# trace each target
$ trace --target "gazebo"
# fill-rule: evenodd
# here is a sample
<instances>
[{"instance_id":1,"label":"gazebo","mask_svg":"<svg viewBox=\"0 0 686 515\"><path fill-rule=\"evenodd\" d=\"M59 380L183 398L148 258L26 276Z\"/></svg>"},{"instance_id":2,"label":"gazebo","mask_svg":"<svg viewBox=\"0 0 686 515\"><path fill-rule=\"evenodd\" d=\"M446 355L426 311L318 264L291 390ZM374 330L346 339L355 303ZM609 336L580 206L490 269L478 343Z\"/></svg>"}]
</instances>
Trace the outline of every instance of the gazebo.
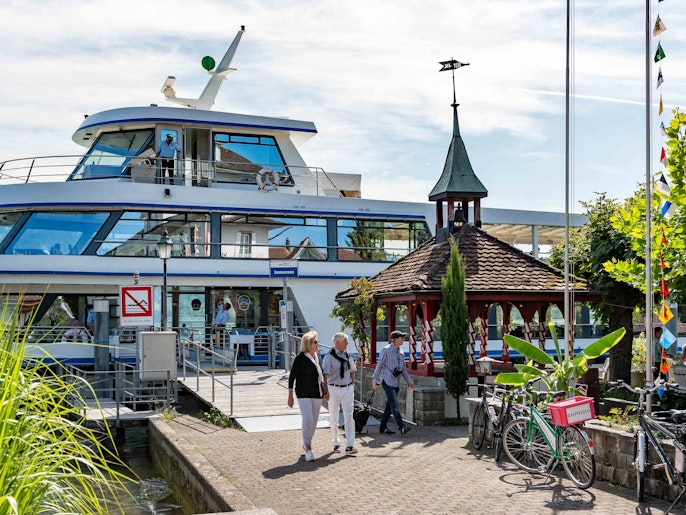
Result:
<instances>
[{"instance_id":1,"label":"gazebo","mask_svg":"<svg viewBox=\"0 0 686 515\"><path fill-rule=\"evenodd\" d=\"M408 316L410 373L418 375L443 375L435 366L434 353L433 323L439 311L442 298L441 278L445 276L450 257L450 240L455 241L466 269L465 283L470 325L471 344L469 351L470 368L475 374L475 358L487 356L489 309L498 304L502 309L502 334L509 334L512 310L517 308L523 320L523 337L531 342L535 337L543 350L546 340L545 324L539 322L535 336L531 327L535 319L544 322L549 305L556 305L562 310L565 288L563 272L492 236L480 229L480 200L489 194L472 169L459 129L457 105L453 102L454 124L453 136L441 177L429 195L429 200L436 202L436 236L370 279L373 283L373 293L376 304L385 307L389 333L396 328L396 314L398 306L406 306ZM582 279L571 277L569 288L577 301L599 300L597 296ZM370 364L376 363L377 321L374 314L368 324L371 342ZM336 299L339 303L349 302L357 296L357 291L352 288L339 293ZM472 225L467 219L470 201L474 203L474 220ZM509 361L508 347L503 340L501 360ZM417 360L417 347L422 351Z\"/></svg>"}]
</instances>

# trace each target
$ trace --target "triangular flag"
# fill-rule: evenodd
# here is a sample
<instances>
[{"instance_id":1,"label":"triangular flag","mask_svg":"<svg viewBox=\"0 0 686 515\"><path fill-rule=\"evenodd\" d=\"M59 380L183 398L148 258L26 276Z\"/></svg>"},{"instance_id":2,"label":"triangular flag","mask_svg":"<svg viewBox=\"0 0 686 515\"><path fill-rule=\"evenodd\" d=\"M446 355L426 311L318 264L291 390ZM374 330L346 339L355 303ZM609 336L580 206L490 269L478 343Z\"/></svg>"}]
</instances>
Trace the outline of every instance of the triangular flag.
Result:
<instances>
[{"instance_id":1,"label":"triangular flag","mask_svg":"<svg viewBox=\"0 0 686 515\"><path fill-rule=\"evenodd\" d=\"M661 209L661 213L660 214L664 217L668 219L669 218L676 212L676 205L672 204L671 202L666 200L663 204Z\"/></svg>"},{"instance_id":2,"label":"triangular flag","mask_svg":"<svg viewBox=\"0 0 686 515\"><path fill-rule=\"evenodd\" d=\"M663 388L657 388L657 390L656 391L660 400L662 399L666 390Z\"/></svg>"},{"instance_id":3,"label":"triangular flag","mask_svg":"<svg viewBox=\"0 0 686 515\"><path fill-rule=\"evenodd\" d=\"M677 340L673 333L672 333L665 327L663 330L662 336L659 343L665 350L672 346ZM662 352L664 353L664 349Z\"/></svg>"},{"instance_id":4,"label":"triangular flag","mask_svg":"<svg viewBox=\"0 0 686 515\"><path fill-rule=\"evenodd\" d=\"M442 65L442 68L438 71L444 71L457 69L463 66L467 66L470 64L468 63L462 63L453 59L452 60L438 63Z\"/></svg>"},{"instance_id":5,"label":"triangular flag","mask_svg":"<svg viewBox=\"0 0 686 515\"><path fill-rule=\"evenodd\" d=\"M660 96L659 107L658 113L660 116L663 112L663 104L662 93Z\"/></svg>"},{"instance_id":6,"label":"triangular flag","mask_svg":"<svg viewBox=\"0 0 686 515\"><path fill-rule=\"evenodd\" d=\"M664 270L665 268L665 264L662 252L661 251L659 256L660 258L660 262L661 270ZM665 323L664 321L663 323Z\"/></svg>"},{"instance_id":7,"label":"triangular flag","mask_svg":"<svg viewBox=\"0 0 686 515\"><path fill-rule=\"evenodd\" d=\"M667 29L664 23L661 19L659 15L658 15L654 26L653 33L653 37L657 36L663 32L667 30Z\"/></svg>"},{"instance_id":8,"label":"triangular flag","mask_svg":"<svg viewBox=\"0 0 686 515\"><path fill-rule=\"evenodd\" d=\"M668 242L665 235L664 228L664 227L659 228L661 229L662 238L661 242L663 245L667 245Z\"/></svg>"},{"instance_id":9,"label":"triangular flag","mask_svg":"<svg viewBox=\"0 0 686 515\"><path fill-rule=\"evenodd\" d=\"M664 278L661 278L660 289L661 293L664 298L667 298L669 295L669 291L666 282Z\"/></svg>"},{"instance_id":10,"label":"triangular flag","mask_svg":"<svg viewBox=\"0 0 686 515\"><path fill-rule=\"evenodd\" d=\"M661 122L660 127L661 131L661 135L664 137L666 137L668 136L666 130L665 125L664 127L664 122Z\"/></svg>"},{"instance_id":11,"label":"triangular flag","mask_svg":"<svg viewBox=\"0 0 686 515\"><path fill-rule=\"evenodd\" d=\"M654 62L658 62L665 58L666 56L661 46L661 43L658 43L658 45L654 58Z\"/></svg>"},{"instance_id":12,"label":"triangular flag","mask_svg":"<svg viewBox=\"0 0 686 515\"><path fill-rule=\"evenodd\" d=\"M667 324L674 316L673 312L670 309L665 302L663 302L658 316L660 320L663 324Z\"/></svg>"},{"instance_id":13,"label":"triangular flag","mask_svg":"<svg viewBox=\"0 0 686 515\"><path fill-rule=\"evenodd\" d=\"M657 81L657 85L656 88L660 88L663 83L663 77L662 73L661 68L660 66L658 73Z\"/></svg>"},{"instance_id":14,"label":"triangular flag","mask_svg":"<svg viewBox=\"0 0 686 515\"><path fill-rule=\"evenodd\" d=\"M669 361L668 363L667 357L664 350L663 349L662 353L660 369L661 374L667 374L670 368Z\"/></svg>"},{"instance_id":15,"label":"triangular flag","mask_svg":"<svg viewBox=\"0 0 686 515\"><path fill-rule=\"evenodd\" d=\"M664 147L662 147L661 152L660 158L660 162L664 165L666 165L666 152Z\"/></svg>"},{"instance_id":16,"label":"triangular flag","mask_svg":"<svg viewBox=\"0 0 686 515\"><path fill-rule=\"evenodd\" d=\"M670 192L670 188L668 183L665 177L664 178L664 174L660 174L660 178L655 183L655 190L665 195L669 195ZM664 152L664 147L663 150Z\"/></svg>"}]
</instances>

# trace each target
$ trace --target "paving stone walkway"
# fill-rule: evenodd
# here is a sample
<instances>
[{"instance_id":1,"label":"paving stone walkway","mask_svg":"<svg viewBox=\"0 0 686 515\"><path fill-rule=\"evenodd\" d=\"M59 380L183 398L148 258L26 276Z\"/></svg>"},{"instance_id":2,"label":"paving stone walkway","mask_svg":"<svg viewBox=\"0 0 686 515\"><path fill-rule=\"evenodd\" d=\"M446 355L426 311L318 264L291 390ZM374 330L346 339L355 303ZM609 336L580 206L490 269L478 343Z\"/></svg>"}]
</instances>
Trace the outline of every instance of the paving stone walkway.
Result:
<instances>
[{"instance_id":1,"label":"paving stone walkway","mask_svg":"<svg viewBox=\"0 0 686 515\"><path fill-rule=\"evenodd\" d=\"M257 508L269 508L279 514L496 514L654 514L663 513L670 503L650 497L640 505L635 501L635 492L600 481L586 491L577 489L561 471L552 477L526 474L508 462L504 455L500 464L494 463L490 450L476 452L468 441L466 427L450 428L415 427L408 435L381 435L374 431L359 437L355 442L360 452L354 456L332 453L329 429L317 429L313 443L316 461L306 462L301 450L300 431L284 431L249 433L233 429L220 429L183 414L169 423L177 435L190 443L236 488L252 501ZM675 512L683 514L683 504Z\"/></svg>"}]
</instances>

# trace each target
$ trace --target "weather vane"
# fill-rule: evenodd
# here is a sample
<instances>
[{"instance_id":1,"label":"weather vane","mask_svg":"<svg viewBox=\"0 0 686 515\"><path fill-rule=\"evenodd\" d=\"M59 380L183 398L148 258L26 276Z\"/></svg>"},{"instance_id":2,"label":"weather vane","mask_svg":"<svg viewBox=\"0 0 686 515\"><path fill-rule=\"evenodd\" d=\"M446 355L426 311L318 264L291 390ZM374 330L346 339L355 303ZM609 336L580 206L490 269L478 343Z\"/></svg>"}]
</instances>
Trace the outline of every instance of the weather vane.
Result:
<instances>
[{"instance_id":1,"label":"weather vane","mask_svg":"<svg viewBox=\"0 0 686 515\"><path fill-rule=\"evenodd\" d=\"M456 102L456 96L455 81L454 70L461 67L470 65L467 63L462 63L458 61L451 58L450 61L439 62L442 66L439 72L450 70L452 71L453 93L453 98L454 96L452 107L456 108L458 104Z\"/></svg>"}]
</instances>

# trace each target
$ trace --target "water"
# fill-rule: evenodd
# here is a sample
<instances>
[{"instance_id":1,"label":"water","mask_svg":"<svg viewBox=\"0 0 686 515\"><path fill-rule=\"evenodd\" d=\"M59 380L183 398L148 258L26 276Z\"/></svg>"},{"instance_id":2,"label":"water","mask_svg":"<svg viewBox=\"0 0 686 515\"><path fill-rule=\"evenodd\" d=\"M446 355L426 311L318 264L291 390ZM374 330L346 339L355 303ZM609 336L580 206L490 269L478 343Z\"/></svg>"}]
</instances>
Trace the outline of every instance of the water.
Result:
<instances>
[{"instance_id":1,"label":"water","mask_svg":"<svg viewBox=\"0 0 686 515\"><path fill-rule=\"evenodd\" d=\"M140 477L140 483L128 483L127 486L133 496L124 495L119 500L126 515L155 515L159 514L172 515L189 515L174 496L168 484L155 470L149 454L147 427L130 427L125 429L125 443L117 445L121 459Z\"/></svg>"}]
</instances>

